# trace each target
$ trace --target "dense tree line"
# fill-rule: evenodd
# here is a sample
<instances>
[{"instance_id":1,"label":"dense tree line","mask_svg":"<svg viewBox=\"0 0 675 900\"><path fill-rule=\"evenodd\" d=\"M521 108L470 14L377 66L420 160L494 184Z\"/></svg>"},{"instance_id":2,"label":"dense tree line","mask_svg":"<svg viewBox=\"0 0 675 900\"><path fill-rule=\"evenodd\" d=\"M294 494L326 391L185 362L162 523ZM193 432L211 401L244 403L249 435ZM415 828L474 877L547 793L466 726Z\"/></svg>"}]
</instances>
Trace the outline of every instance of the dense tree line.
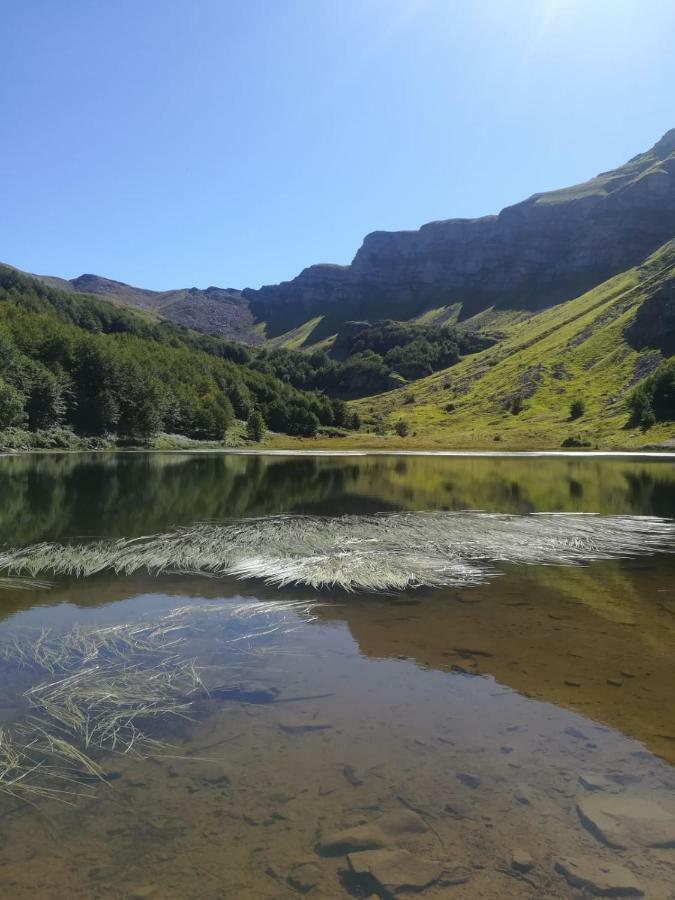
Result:
<instances>
[{"instance_id":1,"label":"dense tree line","mask_svg":"<svg viewBox=\"0 0 675 900\"><path fill-rule=\"evenodd\" d=\"M463 335L449 327L425 326L386 320L379 323L349 323L349 327L337 337L330 356L322 351L307 353L282 349L260 352L253 366L278 377L299 388L306 390L323 390L330 396L350 399L381 392L400 386L403 381L421 378L457 363L462 355L483 349L492 342L474 334Z\"/></svg>"},{"instance_id":2,"label":"dense tree line","mask_svg":"<svg viewBox=\"0 0 675 900\"><path fill-rule=\"evenodd\" d=\"M69 295L6 267L0 267L0 430L14 426L36 430L65 426L82 435L113 434L125 439L147 441L155 432L164 431L201 439L220 440L235 417L248 420L255 410L270 429L300 436L313 436L320 425L353 425L343 403L318 394L302 391L272 374L249 366L250 350L177 327L159 325L134 312L95 298Z\"/></svg>"}]
</instances>

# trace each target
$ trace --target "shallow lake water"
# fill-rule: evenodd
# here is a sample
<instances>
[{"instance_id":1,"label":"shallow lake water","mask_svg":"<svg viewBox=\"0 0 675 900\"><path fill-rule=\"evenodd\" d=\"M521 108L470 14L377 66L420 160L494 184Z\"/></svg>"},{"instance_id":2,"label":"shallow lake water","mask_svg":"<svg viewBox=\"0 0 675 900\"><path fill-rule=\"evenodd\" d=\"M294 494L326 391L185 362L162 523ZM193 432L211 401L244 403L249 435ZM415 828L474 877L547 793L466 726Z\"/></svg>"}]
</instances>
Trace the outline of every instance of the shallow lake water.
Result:
<instances>
[{"instance_id":1,"label":"shallow lake water","mask_svg":"<svg viewBox=\"0 0 675 900\"><path fill-rule=\"evenodd\" d=\"M579 565L521 564L504 553L481 583L372 592L270 585L259 579L180 572L32 574L47 587L8 575L0 591L0 724L3 736L23 755L10 774L0 772L0 896L16 898L317 898L419 896L426 898L581 898L601 895L675 898L675 554L675 541L662 541L624 558L591 558ZM130 453L0 456L0 554L53 541L60 546L161 535L192 525L289 514L322 517L474 510L525 517L538 513L594 513L604 517L675 517L675 467L671 460L618 458L402 457L284 457ZM139 690L148 692L146 716L129 713ZM65 755L53 741L82 750L93 765ZM76 722L77 710L87 707L87 723Z\"/></svg>"}]
</instances>

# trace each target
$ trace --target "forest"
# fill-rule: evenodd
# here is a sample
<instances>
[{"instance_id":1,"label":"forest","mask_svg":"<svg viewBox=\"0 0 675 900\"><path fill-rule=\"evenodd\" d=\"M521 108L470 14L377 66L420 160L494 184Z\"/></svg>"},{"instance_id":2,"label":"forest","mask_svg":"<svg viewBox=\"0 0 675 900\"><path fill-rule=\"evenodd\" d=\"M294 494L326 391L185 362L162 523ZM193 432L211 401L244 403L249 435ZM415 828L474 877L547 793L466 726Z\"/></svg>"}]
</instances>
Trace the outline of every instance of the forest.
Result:
<instances>
[{"instance_id":1,"label":"forest","mask_svg":"<svg viewBox=\"0 0 675 900\"><path fill-rule=\"evenodd\" d=\"M119 441L147 443L160 431L202 440L220 441L235 418L250 421L249 436L259 440L266 428L296 436L313 436L321 426L352 427L359 424L342 401L296 387L272 373L251 366L252 354L246 347L196 333L176 325L164 323L84 294L76 296L46 285L8 267L0 266L0 432L11 428L42 432L64 428L80 436L113 437Z\"/></svg>"},{"instance_id":2,"label":"forest","mask_svg":"<svg viewBox=\"0 0 675 900\"><path fill-rule=\"evenodd\" d=\"M462 356L490 347L494 341L481 335L459 332L447 326L428 326L384 320L378 323L358 322L347 323L337 336L329 354L322 350L303 352L281 349L259 351L253 365L256 369L281 378L299 389L324 391L328 396L346 399L353 399L383 392L457 364Z\"/></svg>"}]
</instances>

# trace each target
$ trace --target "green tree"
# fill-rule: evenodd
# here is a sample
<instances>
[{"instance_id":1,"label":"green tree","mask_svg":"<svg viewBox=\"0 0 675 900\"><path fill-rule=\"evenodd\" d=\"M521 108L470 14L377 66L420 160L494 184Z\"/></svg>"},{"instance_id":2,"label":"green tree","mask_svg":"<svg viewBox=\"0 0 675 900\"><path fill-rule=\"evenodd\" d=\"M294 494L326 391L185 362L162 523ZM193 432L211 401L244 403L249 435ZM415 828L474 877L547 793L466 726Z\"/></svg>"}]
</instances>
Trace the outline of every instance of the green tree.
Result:
<instances>
[{"instance_id":1,"label":"green tree","mask_svg":"<svg viewBox=\"0 0 675 900\"><path fill-rule=\"evenodd\" d=\"M315 437L320 423L316 415L305 407L298 405L294 405L289 410L289 416L287 428L287 433L292 436L309 437Z\"/></svg>"},{"instance_id":2,"label":"green tree","mask_svg":"<svg viewBox=\"0 0 675 900\"><path fill-rule=\"evenodd\" d=\"M263 438L265 434L265 422L262 415L259 410L254 409L251 413L248 419L246 433L247 439L254 442L260 442Z\"/></svg>"},{"instance_id":3,"label":"green tree","mask_svg":"<svg viewBox=\"0 0 675 900\"><path fill-rule=\"evenodd\" d=\"M0 429L23 424L25 416L25 405L23 396L13 386L0 379Z\"/></svg>"},{"instance_id":4,"label":"green tree","mask_svg":"<svg viewBox=\"0 0 675 900\"><path fill-rule=\"evenodd\" d=\"M404 420L398 420L394 425L394 429L398 436L403 438L409 435L409 424Z\"/></svg>"}]
</instances>

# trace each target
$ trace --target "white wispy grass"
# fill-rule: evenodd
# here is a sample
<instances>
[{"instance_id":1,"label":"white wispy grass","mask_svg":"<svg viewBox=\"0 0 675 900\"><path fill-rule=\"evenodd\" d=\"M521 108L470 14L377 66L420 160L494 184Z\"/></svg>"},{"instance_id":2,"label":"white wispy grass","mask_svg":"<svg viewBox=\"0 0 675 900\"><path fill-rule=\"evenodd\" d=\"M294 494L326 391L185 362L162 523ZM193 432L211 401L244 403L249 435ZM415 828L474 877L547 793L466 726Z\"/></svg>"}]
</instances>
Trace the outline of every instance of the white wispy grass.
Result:
<instances>
[{"instance_id":1,"label":"white wispy grass","mask_svg":"<svg viewBox=\"0 0 675 900\"><path fill-rule=\"evenodd\" d=\"M311 603L290 601L274 604L261 601L237 605L214 603L184 605L155 619L86 628L77 625L65 632L43 631L5 637L0 646L0 663L34 671L37 681L18 698L27 712L23 718L0 731L0 793L31 802L46 798L71 802L74 797L91 794L90 780L106 780L100 757L108 753L163 753L167 746L149 734L150 721L190 717L195 698L209 694L201 679L202 670L188 652L190 637L209 635L227 648L226 678L230 672L234 686L239 678L237 660L250 660L251 653L274 650L279 637L313 618Z\"/></svg>"},{"instance_id":2,"label":"white wispy grass","mask_svg":"<svg viewBox=\"0 0 675 900\"><path fill-rule=\"evenodd\" d=\"M422 586L463 586L484 582L494 571L497 563L571 565L594 559L609 559L672 549L675 544L675 522L654 517L563 514L506 515L469 511L330 517L304 516L281 516L237 521L225 524L200 524L172 532L133 539L68 545L45 543L0 553L0 570L10 574L87 576L106 571L127 575L142 570L153 573L174 572L261 579L275 585L301 584L316 588L337 586L350 590L388 590Z\"/></svg>"}]
</instances>

